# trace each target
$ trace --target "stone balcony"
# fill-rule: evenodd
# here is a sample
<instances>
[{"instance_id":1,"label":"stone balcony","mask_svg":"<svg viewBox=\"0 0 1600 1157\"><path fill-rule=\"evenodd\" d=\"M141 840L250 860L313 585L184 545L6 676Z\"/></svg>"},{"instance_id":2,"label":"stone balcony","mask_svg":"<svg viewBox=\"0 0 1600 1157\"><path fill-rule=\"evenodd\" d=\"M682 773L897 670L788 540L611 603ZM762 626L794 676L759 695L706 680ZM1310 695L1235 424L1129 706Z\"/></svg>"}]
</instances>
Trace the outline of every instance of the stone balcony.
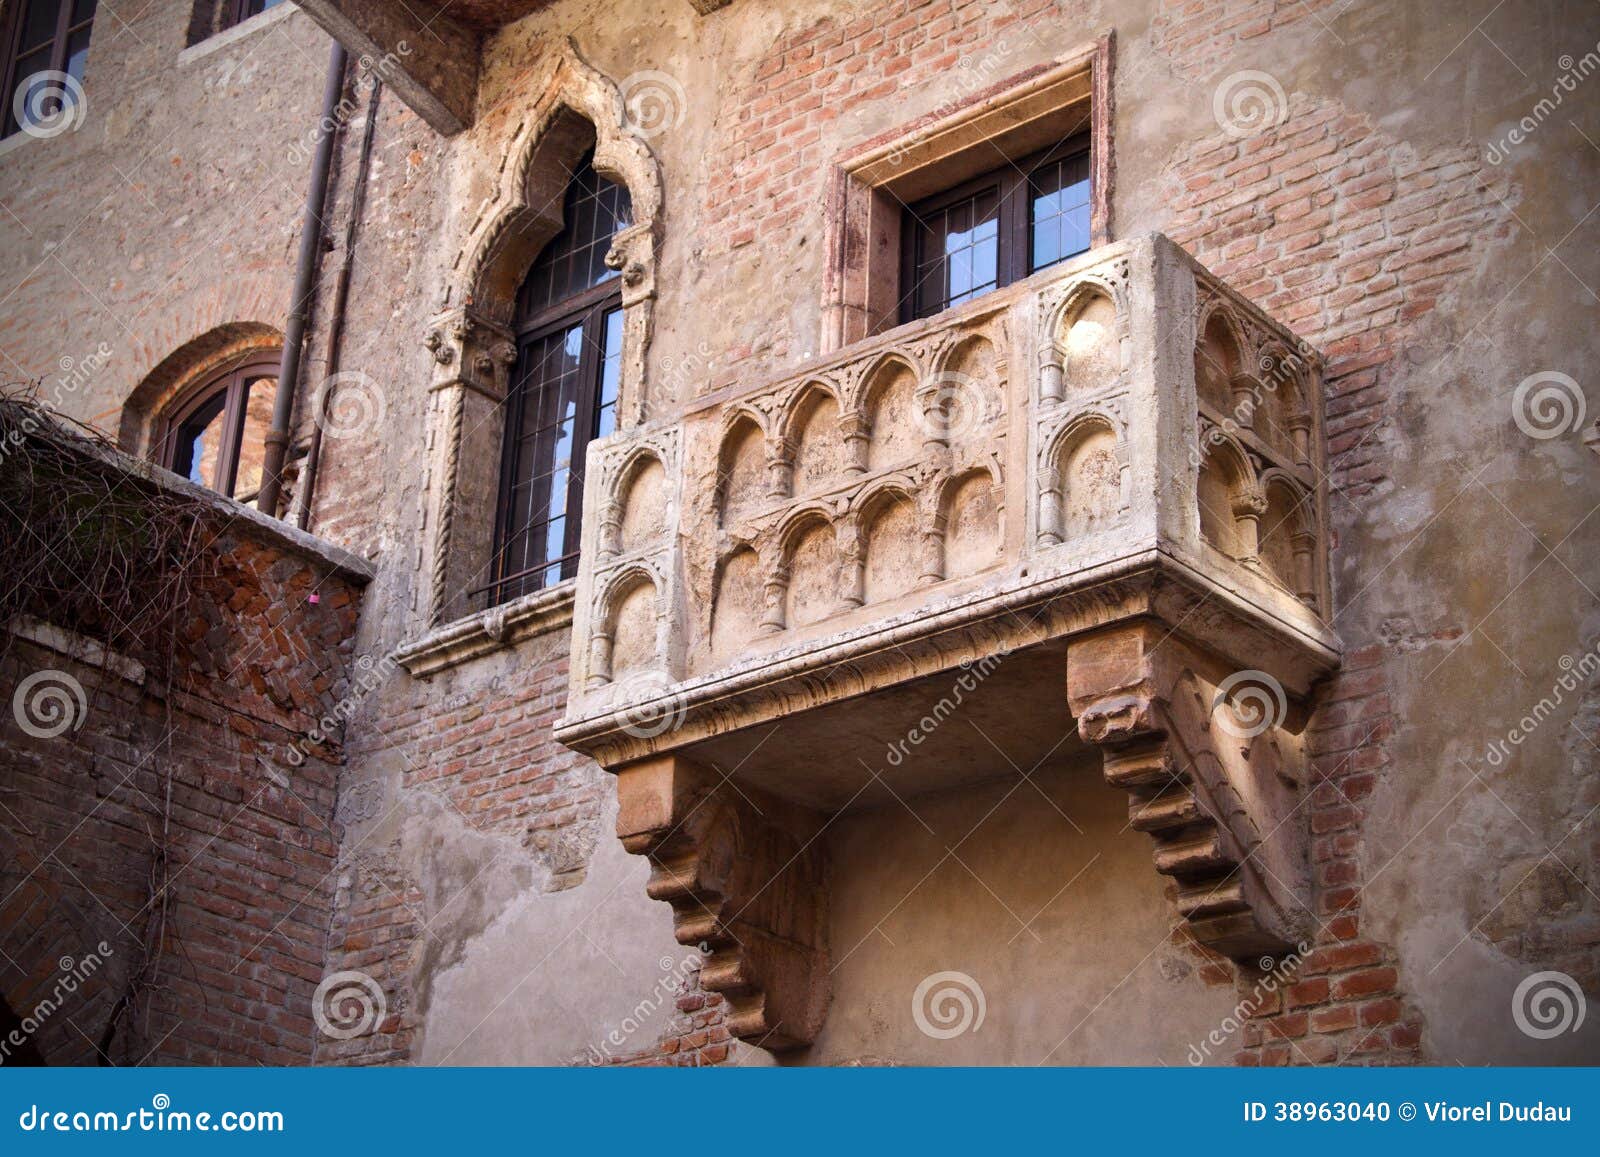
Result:
<instances>
[{"instance_id":1,"label":"stone balcony","mask_svg":"<svg viewBox=\"0 0 1600 1157\"><path fill-rule=\"evenodd\" d=\"M1162 236L1114 243L947 312L862 341L796 373L703 396L676 417L625 430L590 447L568 710L556 734L619 774L623 842L656 861L651 893L674 904L681 939L716 949L704 980L734 1001L736 1034L772 1045L805 1043L826 1009L822 866L814 837L830 813L1043 765L1093 764L1131 797L1130 825L1156 837L1156 868L1174 879L1177 913L1198 940L1235 957L1282 951L1306 936L1306 838L1296 808L1308 786L1301 732L1314 683L1338 663L1339 643L1330 628L1320 358ZM938 726L958 711L972 726Z\"/></svg>"}]
</instances>

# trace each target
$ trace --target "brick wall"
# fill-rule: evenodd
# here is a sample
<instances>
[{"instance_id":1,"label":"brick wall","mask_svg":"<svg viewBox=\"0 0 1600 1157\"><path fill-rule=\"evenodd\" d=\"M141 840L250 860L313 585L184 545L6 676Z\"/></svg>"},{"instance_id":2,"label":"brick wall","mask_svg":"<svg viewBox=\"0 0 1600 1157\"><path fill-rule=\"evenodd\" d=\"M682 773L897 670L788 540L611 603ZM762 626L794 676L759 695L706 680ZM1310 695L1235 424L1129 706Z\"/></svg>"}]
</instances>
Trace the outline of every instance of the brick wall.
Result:
<instances>
[{"instance_id":1,"label":"brick wall","mask_svg":"<svg viewBox=\"0 0 1600 1157\"><path fill-rule=\"evenodd\" d=\"M311 999L323 970L340 834L333 820L340 745L337 729L322 743L308 738L352 690L352 642L360 590L353 579L249 523L216 516L196 528L208 543L198 585L184 607L171 660L172 682L133 656L120 656L106 670L80 635L36 625L0 653L6 709L0 720L0 806L5 816L0 859L0 990L14 1015L39 1022L29 1035L48 1063L304 1063L314 1040ZM83 688L83 708L71 707L73 725L52 736L50 718L19 707L24 680L48 670L54 686ZM108 1038L105 1027L137 978L137 996ZM61 991L61 983L93 955L94 973Z\"/></svg>"}]
</instances>

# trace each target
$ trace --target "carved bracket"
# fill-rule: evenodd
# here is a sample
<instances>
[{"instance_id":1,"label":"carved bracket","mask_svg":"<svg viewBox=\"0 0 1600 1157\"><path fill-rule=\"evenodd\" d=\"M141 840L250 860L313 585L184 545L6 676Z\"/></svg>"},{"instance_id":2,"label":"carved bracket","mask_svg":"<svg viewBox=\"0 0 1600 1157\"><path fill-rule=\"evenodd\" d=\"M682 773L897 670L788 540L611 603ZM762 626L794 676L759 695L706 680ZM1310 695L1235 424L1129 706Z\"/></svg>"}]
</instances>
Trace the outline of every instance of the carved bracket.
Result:
<instances>
[{"instance_id":1,"label":"carved bracket","mask_svg":"<svg viewBox=\"0 0 1600 1157\"><path fill-rule=\"evenodd\" d=\"M1279 682L1264 671L1229 673L1217 658L1197 651L1155 624L1131 624L1073 641L1068 650L1068 696L1081 738L1103 750L1105 779L1130 794L1130 826L1154 837L1156 870L1174 879L1177 910L1198 942L1237 960L1279 954L1308 940L1313 920L1309 909L1308 822L1300 806L1306 786L1302 706L1291 704Z\"/></svg>"},{"instance_id":2,"label":"carved bracket","mask_svg":"<svg viewBox=\"0 0 1600 1157\"><path fill-rule=\"evenodd\" d=\"M701 973L703 988L723 994L730 1008L725 1022L732 1036L776 1052L809 1044L820 1029L829 1001L825 860L816 837L823 821L815 813L730 783L712 771L677 756L660 756L623 767L617 771L619 799L618 833L626 849L652 861L648 895L671 904L678 943L702 946L710 953Z\"/></svg>"}]
</instances>

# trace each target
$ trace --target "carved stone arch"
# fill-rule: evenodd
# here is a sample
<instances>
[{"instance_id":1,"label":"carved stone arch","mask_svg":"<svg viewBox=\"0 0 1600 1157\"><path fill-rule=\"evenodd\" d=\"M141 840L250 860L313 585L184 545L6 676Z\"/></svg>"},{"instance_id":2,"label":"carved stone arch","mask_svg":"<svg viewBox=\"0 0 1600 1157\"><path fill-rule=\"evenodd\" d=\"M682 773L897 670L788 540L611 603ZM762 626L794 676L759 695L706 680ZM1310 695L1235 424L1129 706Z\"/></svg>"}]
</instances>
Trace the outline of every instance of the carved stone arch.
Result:
<instances>
[{"instance_id":1,"label":"carved stone arch","mask_svg":"<svg viewBox=\"0 0 1600 1157\"><path fill-rule=\"evenodd\" d=\"M915 357L909 352L895 349L883 352L857 380L844 408L845 435L850 464L857 473L901 465L916 458L921 448L920 426L916 412L921 375Z\"/></svg>"},{"instance_id":2,"label":"carved stone arch","mask_svg":"<svg viewBox=\"0 0 1600 1157\"><path fill-rule=\"evenodd\" d=\"M652 326L656 256L663 206L663 185L658 162L641 136L629 130L623 96L614 82L586 62L570 39L557 46L529 88L537 94L527 116L521 120L503 152L511 159L501 167L496 188L456 256L444 308L467 310L474 317L503 328L513 319L517 290L537 255L561 228L563 195L569 174L591 147L595 171L628 189L634 223L616 235L606 264L621 271L624 314L624 352L620 385L619 424L625 428L643 421L648 409L644 373Z\"/></svg>"},{"instance_id":3,"label":"carved stone arch","mask_svg":"<svg viewBox=\"0 0 1600 1157\"><path fill-rule=\"evenodd\" d=\"M601 552L604 557L627 554L658 544L666 528L675 523L673 490L666 463L656 448L645 443L632 449L611 473L610 485L603 501L601 533ZM660 478L646 477L652 469Z\"/></svg>"},{"instance_id":4,"label":"carved stone arch","mask_svg":"<svg viewBox=\"0 0 1600 1157\"><path fill-rule=\"evenodd\" d=\"M919 556L924 548L923 535L932 523L920 516L915 490L902 478L889 477L872 486L853 501L848 521L860 549L853 555L846 555L845 602L851 605L879 602L902 595L917 586L918 578L906 564L907 559Z\"/></svg>"},{"instance_id":5,"label":"carved stone arch","mask_svg":"<svg viewBox=\"0 0 1600 1157\"><path fill-rule=\"evenodd\" d=\"M997 468L981 462L949 474L936 489L934 514L930 531L925 536L922 579L925 583L963 577L981 572L1000 560L1003 543L1002 528L1004 501L1002 483Z\"/></svg>"},{"instance_id":6,"label":"carved stone arch","mask_svg":"<svg viewBox=\"0 0 1600 1157\"><path fill-rule=\"evenodd\" d=\"M123 404L119 422L118 442L123 451L149 457L159 448L164 434L162 417L183 396L238 363L282 347L282 330L267 323L241 320L218 324L193 337L160 359L130 391ZM63 376L70 377L73 368L63 364Z\"/></svg>"},{"instance_id":7,"label":"carved stone arch","mask_svg":"<svg viewBox=\"0 0 1600 1157\"><path fill-rule=\"evenodd\" d=\"M1201 538L1225 554L1241 561L1252 562L1257 558L1257 523L1266 506L1250 456L1233 436L1218 427L1211 427L1202 435L1202 453L1196 484L1198 528Z\"/></svg>"},{"instance_id":8,"label":"carved stone arch","mask_svg":"<svg viewBox=\"0 0 1600 1157\"><path fill-rule=\"evenodd\" d=\"M1197 316L1194 356L1194 374L1196 393L1199 400L1222 412L1228 412L1234 405L1235 379L1250 366L1251 343L1242 323L1231 306L1220 297L1213 297L1202 306Z\"/></svg>"},{"instance_id":9,"label":"carved stone arch","mask_svg":"<svg viewBox=\"0 0 1600 1157\"><path fill-rule=\"evenodd\" d=\"M1055 545L1074 537L1099 530L1116 518L1128 504L1128 469L1126 443L1118 421L1097 409L1078 414L1064 424L1048 444L1041 464L1040 537L1041 545Z\"/></svg>"},{"instance_id":10,"label":"carved stone arch","mask_svg":"<svg viewBox=\"0 0 1600 1157\"><path fill-rule=\"evenodd\" d=\"M827 618L836 612L840 603L840 565L835 521L825 505L806 504L789 515L776 533L777 557L772 575L780 605L777 614L779 629L803 626Z\"/></svg>"},{"instance_id":11,"label":"carved stone arch","mask_svg":"<svg viewBox=\"0 0 1600 1157\"><path fill-rule=\"evenodd\" d=\"M631 676L664 672L666 616L662 593L665 585L660 574L651 566L642 562L625 566L610 578L597 601L596 627L591 630L591 647L589 678L591 685L622 681Z\"/></svg>"},{"instance_id":12,"label":"carved stone arch","mask_svg":"<svg viewBox=\"0 0 1600 1157\"><path fill-rule=\"evenodd\" d=\"M766 618L770 608L766 595L769 569L764 566L756 544L740 538L732 542L720 555L713 570L712 591L709 612L709 635L712 654L722 660L730 659L751 638L767 630Z\"/></svg>"},{"instance_id":13,"label":"carved stone arch","mask_svg":"<svg viewBox=\"0 0 1600 1157\"><path fill-rule=\"evenodd\" d=\"M1316 553L1318 539L1314 495L1287 470L1272 468L1261 472L1258 489L1266 502L1258 526L1258 550L1264 570L1274 579L1312 609L1319 610Z\"/></svg>"},{"instance_id":14,"label":"carved stone arch","mask_svg":"<svg viewBox=\"0 0 1600 1157\"><path fill-rule=\"evenodd\" d=\"M835 386L820 377L806 380L790 397L779 414L774 473L774 497L785 497L818 489L843 470L843 406Z\"/></svg>"},{"instance_id":15,"label":"carved stone arch","mask_svg":"<svg viewBox=\"0 0 1600 1157\"><path fill-rule=\"evenodd\" d=\"M1254 423L1254 430L1271 445L1285 452L1297 463L1309 464L1312 418L1309 403L1310 381L1305 358L1277 339L1270 339L1262 345L1256 359L1256 371L1264 392L1264 418Z\"/></svg>"},{"instance_id":16,"label":"carved stone arch","mask_svg":"<svg viewBox=\"0 0 1600 1157\"><path fill-rule=\"evenodd\" d=\"M1070 376L1080 387L1097 378L1109 375L1113 381L1120 375L1126 356L1126 347L1129 340L1127 301L1123 289L1111 280L1087 274L1073 281L1061 298L1041 319L1043 339L1039 349L1040 395L1045 404L1059 401L1067 395ZM1100 302L1111 316L1092 318L1093 342L1085 317ZM1074 356L1082 372L1074 373ZM1075 325L1081 331L1073 338Z\"/></svg>"},{"instance_id":17,"label":"carved stone arch","mask_svg":"<svg viewBox=\"0 0 1600 1157\"><path fill-rule=\"evenodd\" d=\"M774 477L776 453L765 415L751 407L731 407L723 416L717 435L716 477L713 492L713 501L717 526L729 527L774 494L776 487L785 480Z\"/></svg>"}]
</instances>

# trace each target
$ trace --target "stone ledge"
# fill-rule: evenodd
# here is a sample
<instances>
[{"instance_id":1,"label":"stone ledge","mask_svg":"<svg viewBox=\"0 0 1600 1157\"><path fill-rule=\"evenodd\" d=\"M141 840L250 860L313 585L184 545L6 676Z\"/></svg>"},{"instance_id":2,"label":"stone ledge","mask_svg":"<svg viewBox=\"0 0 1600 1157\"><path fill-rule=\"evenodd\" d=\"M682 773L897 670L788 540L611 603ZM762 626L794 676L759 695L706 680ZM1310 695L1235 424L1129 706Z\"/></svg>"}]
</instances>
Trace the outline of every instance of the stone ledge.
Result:
<instances>
[{"instance_id":1,"label":"stone ledge","mask_svg":"<svg viewBox=\"0 0 1600 1157\"><path fill-rule=\"evenodd\" d=\"M575 579L560 584L437 627L423 635L403 643L392 652L392 658L414 677L424 678L476 657L492 653L532 637L569 627L573 616Z\"/></svg>"},{"instance_id":2,"label":"stone ledge","mask_svg":"<svg viewBox=\"0 0 1600 1157\"><path fill-rule=\"evenodd\" d=\"M76 452L143 483L197 501L210 508L213 514L226 518L230 526L242 522L248 531L305 560L322 565L358 586L364 586L373 579L375 572L371 562L354 553L181 476L154 463L75 433L52 418L60 428L55 438L71 438ZM27 433L32 437L51 437L50 431L36 427ZM39 423L39 417L24 420ZM40 411L47 420L49 413Z\"/></svg>"}]
</instances>

